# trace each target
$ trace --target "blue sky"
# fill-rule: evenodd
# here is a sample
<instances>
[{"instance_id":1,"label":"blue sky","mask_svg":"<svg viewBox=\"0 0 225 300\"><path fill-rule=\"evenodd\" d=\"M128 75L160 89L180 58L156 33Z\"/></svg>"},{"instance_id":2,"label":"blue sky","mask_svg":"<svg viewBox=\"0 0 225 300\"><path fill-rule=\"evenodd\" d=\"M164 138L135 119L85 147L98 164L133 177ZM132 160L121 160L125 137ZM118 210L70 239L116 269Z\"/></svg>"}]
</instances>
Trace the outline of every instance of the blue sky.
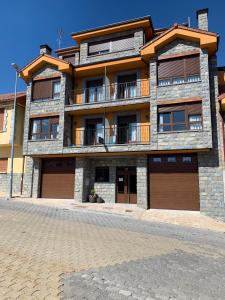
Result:
<instances>
[{"instance_id":1,"label":"blue sky","mask_svg":"<svg viewBox=\"0 0 225 300\"><path fill-rule=\"evenodd\" d=\"M186 22L189 16L191 19L191 26L196 26L196 10L205 8L209 8L209 30L220 33L220 48L218 54L218 65L225 65L225 23L224 18L225 6L225 2L221 0L208 1L194 0L184 1L172 0L168 1L164 0L114 0L110 1L104 0L39 0L35 1L27 0L10 0L6 1L2 1L0 7L0 36L1 40L0 57L0 93L12 92L14 85L14 71L10 65L14 61L21 67L25 65L38 55L39 51L39 45L46 43L50 45L54 51L57 49L57 29L62 28L64 32L64 36L62 42L62 47L72 46L74 43L70 37L70 33L91 28L142 16L151 15L153 22L155 28L170 26L174 23L179 23ZM20 78L19 86L19 90L25 89L25 85Z\"/></svg>"}]
</instances>

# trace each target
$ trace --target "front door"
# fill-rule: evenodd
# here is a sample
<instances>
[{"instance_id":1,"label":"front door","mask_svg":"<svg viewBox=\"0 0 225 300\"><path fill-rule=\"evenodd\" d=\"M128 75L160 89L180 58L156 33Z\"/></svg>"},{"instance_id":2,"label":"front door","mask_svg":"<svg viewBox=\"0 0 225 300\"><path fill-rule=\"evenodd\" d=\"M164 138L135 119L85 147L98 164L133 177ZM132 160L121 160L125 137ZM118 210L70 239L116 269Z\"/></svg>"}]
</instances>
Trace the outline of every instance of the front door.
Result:
<instances>
[{"instance_id":1,"label":"front door","mask_svg":"<svg viewBox=\"0 0 225 300\"><path fill-rule=\"evenodd\" d=\"M137 202L137 184L136 171L136 167L117 167L116 182L117 202L117 203L121 203L136 204Z\"/></svg>"}]
</instances>

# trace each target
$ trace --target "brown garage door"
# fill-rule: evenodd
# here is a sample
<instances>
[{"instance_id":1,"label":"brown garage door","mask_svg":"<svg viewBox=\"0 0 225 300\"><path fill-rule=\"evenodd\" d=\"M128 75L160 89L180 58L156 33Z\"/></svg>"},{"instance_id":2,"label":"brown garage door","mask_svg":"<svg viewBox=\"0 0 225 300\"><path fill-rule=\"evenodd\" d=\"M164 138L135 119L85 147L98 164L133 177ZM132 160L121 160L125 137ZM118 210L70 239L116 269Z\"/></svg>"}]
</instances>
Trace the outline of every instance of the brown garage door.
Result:
<instances>
[{"instance_id":1,"label":"brown garage door","mask_svg":"<svg viewBox=\"0 0 225 300\"><path fill-rule=\"evenodd\" d=\"M176 155L154 156L150 157L150 169L149 167L150 175L149 174L150 182L150 186L149 190L150 194L150 208L163 209L186 210L199 210L199 199L198 176L198 172L197 155Z\"/></svg>"},{"instance_id":2,"label":"brown garage door","mask_svg":"<svg viewBox=\"0 0 225 300\"><path fill-rule=\"evenodd\" d=\"M63 159L44 159L42 162L42 174L41 197L44 198L55 198L60 199L58 198L69 199L74 198L74 192L75 170L75 159L67 158Z\"/></svg>"}]
</instances>

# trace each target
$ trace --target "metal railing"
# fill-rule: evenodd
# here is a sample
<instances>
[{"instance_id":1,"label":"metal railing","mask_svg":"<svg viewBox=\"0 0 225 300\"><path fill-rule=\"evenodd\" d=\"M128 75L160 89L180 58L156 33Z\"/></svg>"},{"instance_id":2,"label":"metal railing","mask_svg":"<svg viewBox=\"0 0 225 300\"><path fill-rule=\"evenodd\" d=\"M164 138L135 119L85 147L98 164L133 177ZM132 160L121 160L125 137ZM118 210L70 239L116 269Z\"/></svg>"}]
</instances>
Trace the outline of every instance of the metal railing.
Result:
<instances>
[{"instance_id":1,"label":"metal railing","mask_svg":"<svg viewBox=\"0 0 225 300\"><path fill-rule=\"evenodd\" d=\"M66 105L83 104L89 104L102 102L128 99L132 99L140 97L144 97L149 95L149 79L142 79L136 81L121 83L113 83L113 84L81 89L71 90L66 90Z\"/></svg>"},{"instance_id":2,"label":"metal railing","mask_svg":"<svg viewBox=\"0 0 225 300\"><path fill-rule=\"evenodd\" d=\"M100 144L109 145L135 144L148 144L150 140L150 125L138 125L122 126L118 126L114 125L113 127L103 129L104 127L96 129L77 129L72 132L72 141L67 143L67 146L85 146L102 145Z\"/></svg>"}]
</instances>

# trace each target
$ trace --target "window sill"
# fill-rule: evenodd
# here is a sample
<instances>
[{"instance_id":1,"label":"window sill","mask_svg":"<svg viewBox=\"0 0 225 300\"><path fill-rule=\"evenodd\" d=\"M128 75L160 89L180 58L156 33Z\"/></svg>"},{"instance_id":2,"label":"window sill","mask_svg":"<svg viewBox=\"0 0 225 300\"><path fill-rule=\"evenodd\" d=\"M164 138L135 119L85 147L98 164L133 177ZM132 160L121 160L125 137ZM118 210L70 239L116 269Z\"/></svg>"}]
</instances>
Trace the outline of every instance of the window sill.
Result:
<instances>
[{"instance_id":1,"label":"window sill","mask_svg":"<svg viewBox=\"0 0 225 300\"><path fill-rule=\"evenodd\" d=\"M161 134L170 134L177 133L175 134L179 133L183 133L198 132L203 132L203 130L185 130L181 131L169 131L159 132L159 131L156 133Z\"/></svg>"},{"instance_id":2,"label":"window sill","mask_svg":"<svg viewBox=\"0 0 225 300\"><path fill-rule=\"evenodd\" d=\"M135 50L135 48L131 48L129 49L118 51L116 51L104 53L91 55L87 55L87 58L98 57L105 56L111 54L120 53L128 51Z\"/></svg>"},{"instance_id":3,"label":"window sill","mask_svg":"<svg viewBox=\"0 0 225 300\"><path fill-rule=\"evenodd\" d=\"M197 80L197 81L190 82L186 82L174 84L162 85L157 85L158 88L172 86L176 86L183 85L192 84L201 83L202 81L201 80Z\"/></svg>"},{"instance_id":4,"label":"window sill","mask_svg":"<svg viewBox=\"0 0 225 300\"><path fill-rule=\"evenodd\" d=\"M45 102L54 101L58 101L61 99L59 98L56 99L50 98L46 99L37 99L33 100L32 98L31 102L34 103L39 103L42 102L40 103Z\"/></svg>"},{"instance_id":5,"label":"window sill","mask_svg":"<svg viewBox=\"0 0 225 300\"><path fill-rule=\"evenodd\" d=\"M38 139L36 140L28 140L28 142L39 142L52 141L59 141L59 139Z\"/></svg>"}]
</instances>

